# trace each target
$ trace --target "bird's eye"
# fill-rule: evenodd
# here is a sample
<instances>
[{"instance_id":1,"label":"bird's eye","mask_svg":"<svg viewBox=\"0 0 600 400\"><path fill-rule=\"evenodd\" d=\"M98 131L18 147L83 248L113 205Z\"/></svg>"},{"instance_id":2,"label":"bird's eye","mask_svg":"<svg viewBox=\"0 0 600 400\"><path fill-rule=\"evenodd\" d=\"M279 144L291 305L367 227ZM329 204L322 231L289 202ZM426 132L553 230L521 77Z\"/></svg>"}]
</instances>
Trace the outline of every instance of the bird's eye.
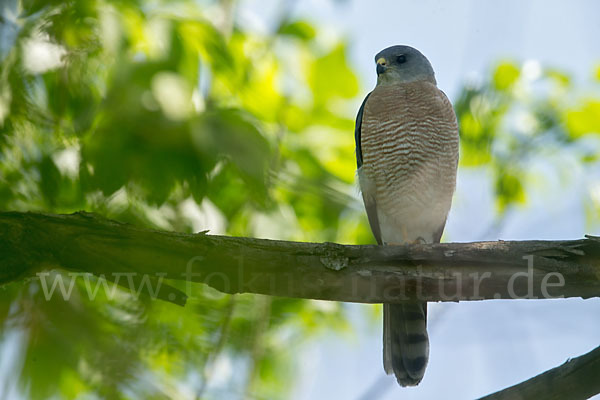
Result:
<instances>
[{"instance_id":1,"label":"bird's eye","mask_svg":"<svg viewBox=\"0 0 600 400\"><path fill-rule=\"evenodd\" d=\"M406 62L406 56L404 55L401 55L397 56L396 60L398 64L402 64Z\"/></svg>"}]
</instances>

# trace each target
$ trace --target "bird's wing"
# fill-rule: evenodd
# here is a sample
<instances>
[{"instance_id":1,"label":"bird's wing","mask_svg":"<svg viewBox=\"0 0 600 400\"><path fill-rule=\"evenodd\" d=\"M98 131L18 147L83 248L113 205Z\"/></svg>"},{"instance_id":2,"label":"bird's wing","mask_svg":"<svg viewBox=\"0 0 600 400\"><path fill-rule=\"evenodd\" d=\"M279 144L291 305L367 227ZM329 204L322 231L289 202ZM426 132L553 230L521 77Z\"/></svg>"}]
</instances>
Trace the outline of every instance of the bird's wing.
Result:
<instances>
[{"instance_id":1,"label":"bird's wing","mask_svg":"<svg viewBox=\"0 0 600 400\"><path fill-rule=\"evenodd\" d=\"M442 90L438 90L440 98L441 98L444 104L447 118L453 121L453 125L452 129L456 132L457 137L458 135L458 124L453 106L447 96ZM433 238L433 243L440 243L441 239L446 223L446 219L445 218L438 230L434 233ZM456 156L456 168L458 165L458 143L457 141Z\"/></svg>"},{"instance_id":2,"label":"bird's wing","mask_svg":"<svg viewBox=\"0 0 600 400\"><path fill-rule=\"evenodd\" d=\"M361 133L364 108L367 101L371 93L369 93L365 98L360 108L356 119L355 132L356 155L359 181L369 223L373 234L378 244L382 244L380 227L377 212L376 199L374 195L375 191L375 187L374 186L365 175L362 170L362 164Z\"/></svg>"},{"instance_id":3,"label":"bird's wing","mask_svg":"<svg viewBox=\"0 0 600 400\"><path fill-rule=\"evenodd\" d=\"M362 165L362 160L361 137L361 129L363 117L364 108L367 101L371 93L369 93L365 98L362 103L357 115L356 119L355 130L355 142L356 148L357 168L360 168Z\"/></svg>"}]
</instances>

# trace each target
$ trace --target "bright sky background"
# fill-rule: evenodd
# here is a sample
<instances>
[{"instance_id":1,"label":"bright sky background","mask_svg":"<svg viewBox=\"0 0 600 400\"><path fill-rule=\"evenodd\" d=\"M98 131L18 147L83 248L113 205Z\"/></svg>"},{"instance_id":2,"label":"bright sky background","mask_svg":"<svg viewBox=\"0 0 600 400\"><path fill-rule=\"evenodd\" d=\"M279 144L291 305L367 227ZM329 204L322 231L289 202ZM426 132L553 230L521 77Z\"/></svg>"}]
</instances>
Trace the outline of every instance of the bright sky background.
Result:
<instances>
[{"instance_id":1,"label":"bright sky background","mask_svg":"<svg viewBox=\"0 0 600 400\"><path fill-rule=\"evenodd\" d=\"M382 368L381 321L368 321L361 305L350 305L356 332L352 339L331 335L307 347L302 356L302 376L295 399L463 399L479 397L522 381L589 351L600 344L600 300L571 300L465 302L458 304L429 304L430 361L424 380L417 388L400 389L392 377L386 377ZM572 75L583 92L600 60L600 1L518 0L493 1L469 0L405 0L351 1L346 5L336 5L335 1L299 0L295 7L295 14L314 21L326 31L322 39L341 34L349 38L352 44L350 56L362 77L364 95L375 85L374 54L389 45L408 44L421 50L430 60L436 72L439 87L453 99L465 81L489 75L490 68L500 59L539 61L541 65L559 68ZM544 185L528 190L528 203L512 213L500 229L490 229L494 210L489 178L484 171L459 171L458 189L446 230L446 241L463 241L510 239L552 239L581 238L585 233L600 234L600 226L587 226L582 201L591 184L600 185L600 168L586 174L573 159L561 161L572 172L570 182L563 182L543 165L537 167L547 180ZM258 29L276 9L274 0L244 0L240 16ZM348 140L353 140L353 133L349 133Z\"/></svg>"},{"instance_id":2,"label":"bright sky background","mask_svg":"<svg viewBox=\"0 0 600 400\"><path fill-rule=\"evenodd\" d=\"M478 397L520 382L591 350L600 344L600 299L587 300L489 301L429 305L430 361L424 380L417 388L400 389L394 379L384 374L382 365L381 320L368 320L365 306L348 304L355 330L352 338L329 335L296 351L300 355L302 368L294 400L345 399L355 400L396 399L466 399ZM439 87L453 99L465 81L488 76L490 69L498 60L537 61L542 65L560 68L572 75L582 91L591 79L593 70L600 62L600 2L593 0L502 0L351 0L342 6L331 0L296 0L295 14L316 22L324 31L322 41L340 34L351 40L350 56L359 73L365 95L375 84L374 54L389 45L406 44L416 47L428 57L436 71ZM573 159L560 161L572 173L570 182L561 182L554 171L547 171L546 183L528 191L528 203L510 214L505 224L498 229L489 229L495 213L489 178L484 171L460 171L457 192L444 238L449 241L464 241L510 239L555 239L580 238L586 233L600 235L600 226L587 226L582 204L585 193L595 184L600 191L600 168L585 173ZM240 19L259 30L268 22L282 0L241 0ZM362 96L356 99L356 110L362 100ZM353 141L353 132L348 132L348 140ZM546 173L544 165L538 167L541 173ZM0 359L0 370L6 368Z\"/></svg>"}]
</instances>

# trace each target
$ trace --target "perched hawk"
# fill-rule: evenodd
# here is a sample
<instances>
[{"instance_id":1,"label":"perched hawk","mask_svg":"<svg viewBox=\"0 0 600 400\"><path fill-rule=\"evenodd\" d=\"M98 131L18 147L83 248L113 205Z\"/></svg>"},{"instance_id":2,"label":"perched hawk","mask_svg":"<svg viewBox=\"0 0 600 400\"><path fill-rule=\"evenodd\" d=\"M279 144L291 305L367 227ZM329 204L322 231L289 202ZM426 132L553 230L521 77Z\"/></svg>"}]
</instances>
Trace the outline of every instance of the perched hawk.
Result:
<instances>
[{"instance_id":1,"label":"perched hawk","mask_svg":"<svg viewBox=\"0 0 600 400\"><path fill-rule=\"evenodd\" d=\"M377 86L365 98L357 116L355 132L358 178L371 229L378 243L382 245L413 243L436 243L440 241L455 189L459 147L457 120L451 104L443 92L437 88L433 69L427 58L416 49L406 46L392 46L376 55ZM394 373L401 386L415 386L422 380L429 356L429 343L426 327L427 303L414 301L396 304L384 304L383 355L386 374Z\"/></svg>"}]
</instances>

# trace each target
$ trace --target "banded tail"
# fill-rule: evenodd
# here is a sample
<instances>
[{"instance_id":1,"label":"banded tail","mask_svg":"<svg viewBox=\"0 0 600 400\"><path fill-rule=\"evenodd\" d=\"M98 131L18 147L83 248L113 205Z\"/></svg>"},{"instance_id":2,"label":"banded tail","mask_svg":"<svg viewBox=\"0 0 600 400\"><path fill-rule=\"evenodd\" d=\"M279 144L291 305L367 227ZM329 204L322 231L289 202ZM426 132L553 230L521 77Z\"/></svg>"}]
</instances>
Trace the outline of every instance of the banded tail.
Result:
<instances>
[{"instance_id":1,"label":"banded tail","mask_svg":"<svg viewBox=\"0 0 600 400\"><path fill-rule=\"evenodd\" d=\"M427 302L407 302L395 304L384 304L384 320L383 339L384 369L387 374L394 373L398 382L402 386L416 386L423 378L428 361L429 351L429 341L426 328Z\"/></svg>"}]
</instances>

